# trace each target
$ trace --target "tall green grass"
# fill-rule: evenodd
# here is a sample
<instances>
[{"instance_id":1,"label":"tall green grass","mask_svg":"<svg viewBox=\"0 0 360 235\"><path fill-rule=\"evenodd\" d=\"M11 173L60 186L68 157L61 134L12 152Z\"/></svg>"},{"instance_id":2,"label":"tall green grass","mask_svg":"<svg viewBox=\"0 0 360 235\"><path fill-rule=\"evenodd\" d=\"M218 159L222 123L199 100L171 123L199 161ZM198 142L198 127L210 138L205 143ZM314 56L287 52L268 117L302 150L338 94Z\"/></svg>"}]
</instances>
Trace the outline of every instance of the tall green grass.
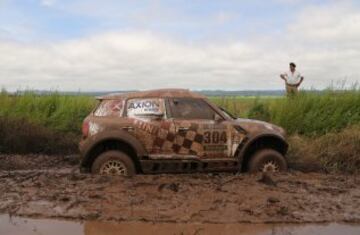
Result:
<instances>
[{"instance_id":1,"label":"tall green grass","mask_svg":"<svg viewBox=\"0 0 360 235\"><path fill-rule=\"evenodd\" d=\"M360 123L360 90L358 89L344 91L328 90L320 93L308 92L301 92L295 97L212 97L209 99L218 105L223 107L238 117L252 118L271 122L281 126L286 129L288 133L292 134L296 133L311 136L321 135L331 131L336 131L351 125ZM21 118L57 131L75 133L79 134L83 120L93 108L96 102L94 98L88 96L62 95L56 92L49 95L39 95L32 92L27 92L20 95L15 95L9 94L4 91L0 93L0 117Z\"/></svg>"},{"instance_id":2,"label":"tall green grass","mask_svg":"<svg viewBox=\"0 0 360 235\"><path fill-rule=\"evenodd\" d=\"M329 90L321 94L309 93L301 93L295 97L280 100L276 102L271 102L269 108L271 115L271 121L285 128L290 134L295 133L309 135L322 135L332 131L338 131L348 126L360 123L360 90L344 91L335 91Z\"/></svg>"},{"instance_id":3,"label":"tall green grass","mask_svg":"<svg viewBox=\"0 0 360 235\"><path fill-rule=\"evenodd\" d=\"M300 92L297 96L291 97L280 97L275 98L267 97L248 98L236 97L223 98L217 97L210 98L212 101L228 110L236 116L241 117L258 119L271 122L281 126L286 129L289 134L300 134L312 136L321 135L331 131L337 131L351 125L360 123L360 90L354 89L345 91L328 90L320 93L310 92Z\"/></svg>"},{"instance_id":4,"label":"tall green grass","mask_svg":"<svg viewBox=\"0 0 360 235\"><path fill-rule=\"evenodd\" d=\"M57 131L78 133L81 127L81 124L83 120L88 114L95 104L95 100L93 98L86 96L74 96L62 95L56 92L49 95L38 95L33 92L29 92L19 95L11 95L3 91L0 94L0 117L19 119L25 119L33 123L41 125Z\"/></svg>"}]
</instances>

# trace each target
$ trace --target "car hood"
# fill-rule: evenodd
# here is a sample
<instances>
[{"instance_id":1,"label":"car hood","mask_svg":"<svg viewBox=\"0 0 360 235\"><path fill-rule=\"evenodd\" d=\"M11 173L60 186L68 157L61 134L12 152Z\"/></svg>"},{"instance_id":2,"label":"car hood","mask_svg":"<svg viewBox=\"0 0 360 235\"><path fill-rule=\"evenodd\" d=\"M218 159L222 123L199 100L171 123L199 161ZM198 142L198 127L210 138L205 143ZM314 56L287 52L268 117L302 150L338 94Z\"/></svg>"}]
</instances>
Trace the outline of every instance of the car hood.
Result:
<instances>
[{"instance_id":1,"label":"car hood","mask_svg":"<svg viewBox=\"0 0 360 235\"><path fill-rule=\"evenodd\" d=\"M249 133L261 133L259 132L268 133L273 133L278 134L284 137L285 137L286 133L284 129L276 125L263 121L258 120L241 118L238 118L234 121L238 124Z\"/></svg>"}]
</instances>

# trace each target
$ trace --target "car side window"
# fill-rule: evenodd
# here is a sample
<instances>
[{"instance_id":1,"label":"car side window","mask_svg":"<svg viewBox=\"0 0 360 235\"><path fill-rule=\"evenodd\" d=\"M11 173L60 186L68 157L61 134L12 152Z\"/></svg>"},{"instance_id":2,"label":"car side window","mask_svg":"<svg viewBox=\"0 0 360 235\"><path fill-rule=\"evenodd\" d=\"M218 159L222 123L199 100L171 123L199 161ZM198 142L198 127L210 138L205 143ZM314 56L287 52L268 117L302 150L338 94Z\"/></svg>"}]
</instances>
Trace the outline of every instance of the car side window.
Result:
<instances>
[{"instance_id":1,"label":"car side window","mask_svg":"<svg viewBox=\"0 0 360 235\"><path fill-rule=\"evenodd\" d=\"M163 99L153 98L139 99L135 98L137 99L131 99L127 101L127 116L130 117L151 118L156 118L164 117L165 115L165 110L164 101Z\"/></svg>"},{"instance_id":2,"label":"car side window","mask_svg":"<svg viewBox=\"0 0 360 235\"><path fill-rule=\"evenodd\" d=\"M115 116L119 117L122 115L124 102L122 101L124 100L103 100L97 107L94 112L94 115L97 116L102 117L107 116L111 116L115 117Z\"/></svg>"},{"instance_id":3,"label":"car side window","mask_svg":"<svg viewBox=\"0 0 360 235\"><path fill-rule=\"evenodd\" d=\"M169 100L169 104L171 112L171 117L175 118L184 119L205 119L214 120L215 118L215 112L205 101L201 99L187 98L173 98Z\"/></svg>"}]
</instances>

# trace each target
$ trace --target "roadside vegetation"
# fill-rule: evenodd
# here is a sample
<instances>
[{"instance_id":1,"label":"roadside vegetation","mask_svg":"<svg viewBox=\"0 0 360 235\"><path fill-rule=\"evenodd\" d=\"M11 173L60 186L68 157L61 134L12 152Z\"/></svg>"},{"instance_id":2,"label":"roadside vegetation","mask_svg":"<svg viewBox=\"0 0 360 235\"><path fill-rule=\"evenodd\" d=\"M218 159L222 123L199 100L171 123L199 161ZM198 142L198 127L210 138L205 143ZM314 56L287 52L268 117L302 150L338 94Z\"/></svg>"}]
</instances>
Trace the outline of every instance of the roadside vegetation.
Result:
<instances>
[{"instance_id":1,"label":"roadside vegetation","mask_svg":"<svg viewBox=\"0 0 360 235\"><path fill-rule=\"evenodd\" d=\"M293 168L305 171L317 171L351 173L360 173L360 125L353 125L336 132L330 132L320 136L312 137L297 135L298 134L290 136L288 140L290 147L288 154L289 158L289 161Z\"/></svg>"},{"instance_id":2,"label":"roadside vegetation","mask_svg":"<svg viewBox=\"0 0 360 235\"><path fill-rule=\"evenodd\" d=\"M334 131L338 131L346 127L360 123L360 90L355 88L354 89L345 91L327 90L321 93L309 92L300 92L298 96L289 98L283 97L257 97L253 98L231 97L227 98L211 97L211 100L228 110L236 116L248 118L253 118L274 123L285 128L288 134L297 134L309 136L319 136Z\"/></svg>"},{"instance_id":3,"label":"roadside vegetation","mask_svg":"<svg viewBox=\"0 0 360 235\"><path fill-rule=\"evenodd\" d=\"M78 133L81 129L81 124L83 120L93 108L96 102L94 98L80 95L78 96L62 95L55 92L48 95L39 95L33 92L27 92L18 95L14 94L10 94L3 90L0 94L0 117L3 117L15 119L24 119L32 123L41 125L52 130L64 132Z\"/></svg>"},{"instance_id":4,"label":"roadside vegetation","mask_svg":"<svg viewBox=\"0 0 360 235\"><path fill-rule=\"evenodd\" d=\"M235 115L244 118L252 118L272 122L285 128L288 134L291 147L289 152L290 162L297 168L305 170L316 170L350 172L360 172L360 91L357 87L351 90L339 91L331 89L321 92L301 92L297 97L209 97L213 102L223 107ZM82 121L95 106L96 100L92 97L80 95L63 95L55 92L47 95L40 95L33 92L27 92L17 95L1 91L0 96L0 152L7 153L45 153L49 154L72 153L77 152L77 144L80 138Z\"/></svg>"}]
</instances>

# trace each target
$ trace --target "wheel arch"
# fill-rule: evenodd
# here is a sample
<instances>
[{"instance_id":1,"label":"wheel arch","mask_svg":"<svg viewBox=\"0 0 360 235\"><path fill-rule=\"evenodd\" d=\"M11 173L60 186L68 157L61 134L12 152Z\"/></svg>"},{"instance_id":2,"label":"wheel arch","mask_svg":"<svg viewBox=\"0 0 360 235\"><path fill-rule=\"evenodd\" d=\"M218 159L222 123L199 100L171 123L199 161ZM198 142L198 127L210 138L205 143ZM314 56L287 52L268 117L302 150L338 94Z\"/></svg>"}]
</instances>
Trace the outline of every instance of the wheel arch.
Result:
<instances>
[{"instance_id":1,"label":"wheel arch","mask_svg":"<svg viewBox=\"0 0 360 235\"><path fill-rule=\"evenodd\" d=\"M274 149L280 153L285 157L286 154L288 149L288 144L285 139L281 136L276 135L272 134L263 134L254 137L246 143L243 147L239 152L238 157L241 167L242 172L246 171L247 165L252 155L257 151L261 149L268 148Z\"/></svg>"},{"instance_id":2,"label":"wheel arch","mask_svg":"<svg viewBox=\"0 0 360 235\"><path fill-rule=\"evenodd\" d=\"M104 135L99 134L99 136L94 136L93 139L88 141L88 146L84 147L85 150L82 151L82 155L81 168L86 171L88 171L96 158L100 154L106 151L113 150L118 150L122 151L128 155L133 161L137 172L141 172L140 158L146 155L146 151L144 147L134 137L127 133L119 132L111 132Z\"/></svg>"}]
</instances>

